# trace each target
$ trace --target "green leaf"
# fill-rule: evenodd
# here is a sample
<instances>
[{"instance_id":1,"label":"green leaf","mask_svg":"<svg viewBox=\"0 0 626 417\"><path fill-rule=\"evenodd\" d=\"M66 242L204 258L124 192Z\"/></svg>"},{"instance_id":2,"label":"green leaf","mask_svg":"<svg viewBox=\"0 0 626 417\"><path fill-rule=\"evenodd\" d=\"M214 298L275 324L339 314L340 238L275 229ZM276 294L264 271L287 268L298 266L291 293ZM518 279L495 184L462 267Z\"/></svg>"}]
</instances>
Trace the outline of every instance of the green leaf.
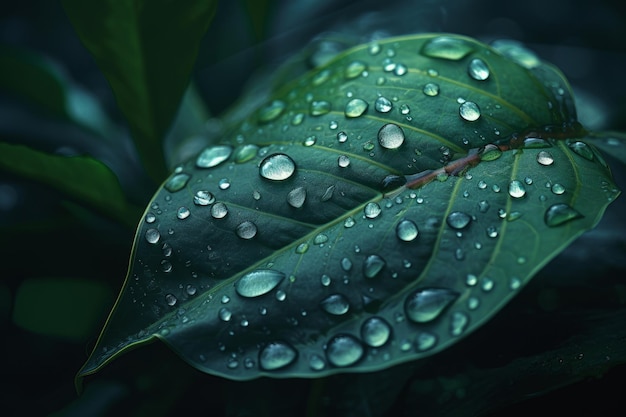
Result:
<instances>
[{"instance_id":1,"label":"green leaf","mask_svg":"<svg viewBox=\"0 0 626 417\"><path fill-rule=\"evenodd\" d=\"M32 149L22 145L16 145L0 142L0 170L7 171L53 187L71 199L115 220L130 226L138 219L138 208L128 203L115 174L104 164L90 157L82 156L70 157L55 155Z\"/></svg>"},{"instance_id":2,"label":"green leaf","mask_svg":"<svg viewBox=\"0 0 626 417\"><path fill-rule=\"evenodd\" d=\"M200 42L215 12L217 1L198 1L182 4L170 0L148 1L137 0L120 2L111 0L99 1L63 0L63 6L82 41L92 54L111 85L119 106L129 123L132 133L146 169L152 178L160 182L166 172L161 146L161 142L174 116L181 98L188 85Z\"/></svg>"},{"instance_id":3,"label":"green leaf","mask_svg":"<svg viewBox=\"0 0 626 417\"><path fill-rule=\"evenodd\" d=\"M126 349L157 339L163 340L191 365L208 373L242 381L258 377L318 377L341 372L367 372L426 357L456 343L494 315L551 259L580 234L596 225L607 205L619 195L604 162L595 149L579 139L587 133L577 123L569 87L558 70L510 48L499 50L461 36L427 34L384 40L352 49L277 90L268 104L226 134L222 144L209 147L172 174L152 200L138 229L126 284L95 349L78 377L93 373Z\"/></svg>"}]
</instances>

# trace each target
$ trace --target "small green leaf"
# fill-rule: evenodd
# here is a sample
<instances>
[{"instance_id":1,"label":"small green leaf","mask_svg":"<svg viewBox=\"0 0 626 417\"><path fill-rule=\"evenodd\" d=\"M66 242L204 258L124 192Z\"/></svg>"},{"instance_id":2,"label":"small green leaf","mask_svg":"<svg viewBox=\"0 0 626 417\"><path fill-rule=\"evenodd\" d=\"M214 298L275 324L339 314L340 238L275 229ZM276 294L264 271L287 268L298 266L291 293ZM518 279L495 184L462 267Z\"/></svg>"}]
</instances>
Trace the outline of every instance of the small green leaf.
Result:
<instances>
[{"instance_id":1,"label":"small green leaf","mask_svg":"<svg viewBox=\"0 0 626 417\"><path fill-rule=\"evenodd\" d=\"M0 142L0 170L7 171L53 187L78 203L86 205L94 210L114 219L126 225L132 225L138 217L138 209L128 203L115 174L104 164L90 157L83 156L69 157L54 155L32 149L22 145L16 145Z\"/></svg>"},{"instance_id":2,"label":"small green leaf","mask_svg":"<svg viewBox=\"0 0 626 417\"><path fill-rule=\"evenodd\" d=\"M129 122L132 133L146 169L153 179L160 181L166 172L161 146L161 142L174 116L182 96L189 83L190 76L198 51L200 41L214 14L217 1L201 1L187 2L183 5L170 0L147 1L137 0L119 2L110 0L100 1L64 0L63 5L81 40L90 51L111 85L119 106Z\"/></svg>"},{"instance_id":3,"label":"small green leaf","mask_svg":"<svg viewBox=\"0 0 626 417\"><path fill-rule=\"evenodd\" d=\"M601 156L581 139L587 133L577 124L570 88L558 70L541 62L513 59L511 47L503 52L461 36L427 34L382 40L352 49L277 90L265 106L226 134L221 144L208 147L173 173L153 199L137 232L131 264L124 288L95 349L79 375L91 374L126 349L159 338L191 364L204 372L242 381L258 377L317 377L342 372L367 372L426 357L456 343L494 315L551 259L579 235L594 226L619 193Z\"/></svg>"}]
</instances>

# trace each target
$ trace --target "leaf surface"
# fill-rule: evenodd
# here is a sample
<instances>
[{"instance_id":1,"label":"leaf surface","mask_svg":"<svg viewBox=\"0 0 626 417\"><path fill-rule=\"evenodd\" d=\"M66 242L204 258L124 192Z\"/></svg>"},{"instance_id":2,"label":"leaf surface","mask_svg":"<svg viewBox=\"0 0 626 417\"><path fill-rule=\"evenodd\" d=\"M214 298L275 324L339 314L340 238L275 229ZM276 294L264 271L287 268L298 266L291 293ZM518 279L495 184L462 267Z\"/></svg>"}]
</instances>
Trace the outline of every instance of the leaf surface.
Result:
<instances>
[{"instance_id":1,"label":"leaf surface","mask_svg":"<svg viewBox=\"0 0 626 417\"><path fill-rule=\"evenodd\" d=\"M197 157L180 166L154 197L138 230L126 284L94 351L78 376L93 373L123 350L159 338L168 344L186 361L205 372L241 381L258 377L317 377L335 373L373 371L433 354L462 339L496 313L551 259L575 238L596 224L608 204L619 194L599 153L580 139L586 132L577 124L569 87L557 69L509 49L496 49L462 36L423 34L356 47L276 91L271 101L225 135L221 144L208 147Z\"/></svg>"}]
</instances>

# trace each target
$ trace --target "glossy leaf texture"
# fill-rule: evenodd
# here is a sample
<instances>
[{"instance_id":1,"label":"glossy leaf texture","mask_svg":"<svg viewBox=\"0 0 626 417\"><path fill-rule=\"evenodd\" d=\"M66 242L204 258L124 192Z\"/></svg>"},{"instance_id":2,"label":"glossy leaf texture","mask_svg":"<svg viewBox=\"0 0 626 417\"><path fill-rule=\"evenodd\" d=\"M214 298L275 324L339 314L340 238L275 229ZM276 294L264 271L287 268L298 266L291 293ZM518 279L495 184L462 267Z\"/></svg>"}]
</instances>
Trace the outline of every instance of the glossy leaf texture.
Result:
<instances>
[{"instance_id":1,"label":"glossy leaf texture","mask_svg":"<svg viewBox=\"0 0 626 417\"><path fill-rule=\"evenodd\" d=\"M258 377L318 377L340 372L368 372L428 356L457 342L491 317L521 289L541 267L578 236L595 225L608 205L619 193L599 152L579 138L587 133L577 123L569 86L558 71L519 46L488 46L471 39L453 35L425 34L384 40L352 49L277 90L270 101L224 137L222 143L210 146L175 171L155 196L139 225L127 281L95 349L79 376L93 373L124 350L158 338L170 345L183 359L204 372L242 381Z\"/></svg>"},{"instance_id":2,"label":"glossy leaf texture","mask_svg":"<svg viewBox=\"0 0 626 417\"><path fill-rule=\"evenodd\" d=\"M196 59L200 42L215 12L217 1L192 1L182 7L176 2L165 0L150 1L136 0L120 2L108 0L102 1L86 1L64 0L63 5L80 39L91 53L112 87L119 107L127 119L136 144L146 169L153 179L160 181L165 173L165 164L160 143L171 123L185 90L188 86L192 69Z\"/></svg>"}]
</instances>

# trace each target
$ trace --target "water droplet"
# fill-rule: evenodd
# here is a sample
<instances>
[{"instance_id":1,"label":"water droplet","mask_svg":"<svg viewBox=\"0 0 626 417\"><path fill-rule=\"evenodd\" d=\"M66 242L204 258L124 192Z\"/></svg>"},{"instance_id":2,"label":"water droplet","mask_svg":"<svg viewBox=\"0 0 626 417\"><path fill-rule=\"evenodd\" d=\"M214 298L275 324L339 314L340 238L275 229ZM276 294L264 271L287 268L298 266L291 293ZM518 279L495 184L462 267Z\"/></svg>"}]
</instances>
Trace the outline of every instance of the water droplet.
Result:
<instances>
[{"instance_id":1,"label":"water droplet","mask_svg":"<svg viewBox=\"0 0 626 417\"><path fill-rule=\"evenodd\" d=\"M367 69L367 65L363 62L359 61L354 61L352 62L346 66L344 74L347 79L351 79L355 78L359 76Z\"/></svg>"},{"instance_id":2,"label":"water droplet","mask_svg":"<svg viewBox=\"0 0 626 417\"><path fill-rule=\"evenodd\" d=\"M410 107L406 104L402 104L400 107L400 113L404 115L406 115L410 113Z\"/></svg>"},{"instance_id":3,"label":"water droplet","mask_svg":"<svg viewBox=\"0 0 626 417\"><path fill-rule=\"evenodd\" d=\"M295 252L298 254L303 254L307 252L309 247L310 246L306 243L300 243L296 248Z\"/></svg>"},{"instance_id":4,"label":"water droplet","mask_svg":"<svg viewBox=\"0 0 626 417\"><path fill-rule=\"evenodd\" d=\"M348 258L344 257L341 261L340 263L343 270L347 272L349 272L352 268L352 261Z\"/></svg>"},{"instance_id":5,"label":"water droplet","mask_svg":"<svg viewBox=\"0 0 626 417\"><path fill-rule=\"evenodd\" d=\"M235 290L240 296L248 298L257 297L268 293L278 286L285 276L282 272L268 269L263 269L250 272L241 277L235 284Z\"/></svg>"},{"instance_id":6,"label":"water droplet","mask_svg":"<svg viewBox=\"0 0 626 417\"><path fill-rule=\"evenodd\" d=\"M552 165L554 162L553 156L547 151L540 151L537 155L537 162L542 165L547 166Z\"/></svg>"},{"instance_id":7,"label":"water droplet","mask_svg":"<svg viewBox=\"0 0 626 417\"><path fill-rule=\"evenodd\" d=\"M296 164L288 155L280 153L275 153L264 158L260 165L259 172L262 177L270 180L279 181L285 180L291 177L296 172Z\"/></svg>"},{"instance_id":8,"label":"water droplet","mask_svg":"<svg viewBox=\"0 0 626 417\"><path fill-rule=\"evenodd\" d=\"M329 124L329 128L332 130L336 130L338 127L338 123L335 121L330 121Z\"/></svg>"},{"instance_id":9,"label":"water droplet","mask_svg":"<svg viewBox=\"0 0 626 417\"><path fill-rule=\"evenodd\" d=\"M313 241L314 244L316 245L320 245L326 243L328 240L328 236L320 233L321 234L316 235Z\"/></svg>"},{"instance_id":10,"label":"water droplet","mask_svg":"<svg viewBox=\"0 0 626 417\"><path fill-rule=\"evenodd\" d=\"M325 298L320 302L320 307L326 312L332 315L341 315L345 314L349 311L350 305L346 297L340 294L332 294Z\"/></svg>"},{"instance_id":11,"label":"water droplet","mask_svg":"<svg viewBox=\"0 0 626 417\"><path fill-rule=\"evenodd\" d=\"M490 206L490 204L485 200L483 200L478 203L478 205L479 211L482 213L486 213L488 210Z\"/></svg>"},{"instance_id":12,"label":"water droplet","mask_svg":"<svg viewBox=\"0 0 626 417\"><path fill-rule=\"evenodd\" d=\"M305 116L304 113L297 113L292 116L291 123L294 126L299 126L303 121Z\"/></svg>"},{"instance_id":13,"label":"water droplet","mask_svg":"<svg viewBox=\"0 0 626 417\"><path fill-rule=\"evenodd\" d=\"M338 158L338 166L342 168L345 168L349 166L350 164L350 160L348 156L344 155L340 155Z\"/></svg>"},{"instance_id":14,"label":"water droplet","mask_svg":"<svg viewBox=\"0 0 626 417\"><path fill-rule=\"evenodd\" d=\"M474 297L470 297L467 301L467 305L468 309L472 310L476 310L479 306L480 305L480 301L478 298Z\"/></svg>"},{"instance_id":15,"label":"water droplet","mask_svg":"<svg viewBox=\"0 0 626 417\"><path fill-rule=\"evenodd\" d=\"M516 41L510 40L498 40L492 43L492 47L493 47L505 56L525 68L530 69L537 67L542 64L541 63L540 59L531 51Z\"/></svg>"},{"instance_id":16,"label":"water droplet","mask_svg":"<svg viewBox=\"0 0 626 417\"><path fill-rule=\"evenodd\" d=\"M381 52L381 47L379 43L375 42L372 42L368 47L368 51L370 54L371 55L376 55Z\"/></svg>"},{"instance_id":17,"label":"water droplet","mask_svg":"<svg viewBox=\"0 0 626 417\"><path fill-rule=\"evenodd\" d=\"M385 58L382 62L382 67L385 72L389 72L393 71L396 67L396 63L393 60L389 58Z\"/></svg>"},{"instance_id":18,"label":"water droplet","mask_svg":"<svg viewBox=\"0 0 626 417\"><path fill-rule=\"evenodd\" d=\"M197 293L197 289L194 285L190 284L189 283L186 287L186 293L190 296L192 296L196 294Z\"/></svg>"},{"instance_id":19,"label":"water droplet","mask_svg":"<svg viewBox=\"0 0 626 417\"><path fill-rule=\"evenodd\" d=\"M331 277L326 274L323 274L321 277L320 281L322 285L326 287L330 285L331 283Z\"/></svg>"},{"instance_id":20,"label":"water droplet","mask_svg":"<svg viewBox=\"0 0 626 417\"><path fill-rule=\"evenodd\" d=\"M205 206L213 204L215 201L215 197L213 194L208 191L204 190L198 190L194 196L193 200L195 205L201 206Z\"/></svg>"},{"instance_id":21,"label":"water droplet","mask_svg":"<svg viewBox=\"0 0 626 417\"><path fill-rule=\"evenodd\" d=\"M452 316L450 322L450 332L452 336L457 336L461 335L464 331L466 327L469 322L469 318L466 313L459 312L455 312Z\"/></svg>"},{"instance_id":22,"label":"water droplet","mask_svg":"<svg viewBox=\"0 0 626 417\"><path fill-rule=\"evenodd\" d=\"M309 359L309 366L312 370L319 371L325 368L325 362L323 358L316 354L312 354Z\"/></svg>"},{"instance_id":23,"label":"water droplet","mask_svg":"<svg viewBox=\"0 0 626 417\"><path fill-rule=\"evenodd\" d=\"M480 157L481 161L492 161L497 159L501 157L502 153L501 149L496 145L491 144L487 144L484 148L480 154Z\"/></svg>"},{"instance_id":24,"label":"water droplet","mask_svg":"<svg viewBox=\"0 0 626 417\"><path fill-rule=\"evenodd\" d=\"M372 347L379 347L384 345L388 341L391 334L391 327L384 319L374 316L376 317L371 317L364 321L361 327L361 338L366 344Z\"/></svg>"},{"instance_id":25,"label":"water droplet","mask_svg":"<svg viewBox=\"0 0 626 417\"><path fill-rule=\"evenodd\" d=\"M234 159L235 163L243 163L248 161L252 159L256 156L259 149L258 145L251 144L247 144L239 147L235 150Z\"/></svg>"},{"instance_id":26,"label":"water droplet","mask_svg":"<svg viewBox=\"0 0 626 417\"><path fill-rule=\"evenodd\" d=\"M177 211L177 218L183 220L189 217L190 213L190 211L187 207L181 206Z\"/></svg>"},{"instance_id":27,"label":"water droplet","mask_svg":"<svg viewBox=\"0 0 626 417\"><path fill-rule=\"evenodd\" d=\"M415 240L419 233L418 227L413 221L409 220L402 220L397 224L396 229L396 236L401 240L405 242L409 242Z\"/></svg>"},{"instance_id":28,"label":"water droplet","mask_svg":"<svg viewBox=\"0 0 626 417\"><path fill-rule=\"evenodd\" d=\"M380 145L384 148L389 149L397 149L404 143L405 137L403 130L395 124L389 123L382 126L378 133L378 141Z\"/></svg>"},{"instance_id":29,"label":"water droplet","mask_svg":"<svg viewBox=\"0 0 626 417\"><path fill-rule=\"evenodd\" d=\"M554 194L559 195L565 193L565 187L562 185L558 183L556 183L552 185L551 190Z\"/></svg>"},{"instance_id":30,"label":"water droplet","mask_svg":"<svg viewBox=\"0 0 626 417\"><path fill-rule=\"evenodd\" d=\"M163 255L163 256L168 257L170 257L172 254L172 250L171 246L167 243L164 243L162 247Z\"/></svg>"},{"instance_id":31,"label":"water droplet","mask_svg":"<svg viewBox=\"0 0 626 417\"><path fill-rule=\"evenodd\" d=\"M295 208L299 208L303 206L306 198L306 189L303 187L297 187L289 192L287 196L287 201L289 205Z\"/></svg>"},{"instance_id":32,"label":"water droplet","mask_svg":"<svg viewBox=\"0 0 626 417\"><path fill-rule=\"evenodd\" d=\"M284 301L286 299L286 295L285 291L281 290L278 290L275 296L276 300L280 301Z\"/></svg>"},{"instance_id":33,"label":"water droplet","mask_svg":"<svg viewBox=\"0 0 626 417\"><path fill-rule=\"evenodd\" d=\"M184 188L190 179L190 175L183 173L174 175L168 179L164 186L167 190L173 193L178 191Z\"/></svg>"},{"instance_id":34,"label":"water droplet","mask_svg":"<svg viewBox=\"0 0 626 417\"><path fill-rule=\"evenodd\" d=\"M323 84L329 77L330 76L330 72L327 68L314 75L312 79L312 84L316 86Z\"/></svg>"},{"instance_id":35,"label":"water droplet","mask_svg":"<svg viewBox=\"0 0 626 417\"><path fill-rule=\"evenodd\" d=\"M436 345L437 341L437 337L433 334L428 332L420 332L416 338L415 343L418 351L424 351L428 350L432 348Z\"/></svg>"},{"instance_id":36,"label":"water droplet","mask_svg":"<svg viewBox=\"0 0 626 417\"><path fill-rule=\"evenodd\" d=\"M586 143L579 141L569 142L568 145L570 149L580 156L590 161L594 160L594 155L592 150Z\"/></svg>"},{"instance_id":37,"label":"water droplet","mask_svg":"<svg viewBox=\"0 0 626 417\"><path fill-rule=\"evenodd\" d=\"M145 234L145 237L148 242L148 243L155 244L159 241L160 237L160 233L157 229L151 228L153 229L148 229Z\"/></svg>"},{"instance_id":38,"label":"water droplet","mask_svg":"<svg viewBox=\"0 0 626 417\"><path fill-rule=\"evenodd\" d=\"M330 102L326 101L313 101L310 105L310 109L309 109L311 116L320 116L329 113L331 109L331 105Z\"/></svg>"},{"instance_id":39,"label":"water droplet","mask_svg":"<svg viewBox=\"0 0 626 417\"><path fill-rule=\"evenodd\" d=\"M486 228L486 232L487 236L491 238L495 238L498 236L498 232L496 227L494 226L490 226Z\"/></svg>"},{"instance_id":40,"label":"water droplet","mask_svg":"<svg viewBox=\"0 0 626 417\"><path fill-rule=\"evenodd\" d=\"M227 207L224 203L220 202L218 202L211 207L211 216L216 219L221 219L225 217L228 213L228 211Z\"/></svg>"},{"instance_id":41,"label":"water droplet","mask_svg":"<svg viewBox=\"0 0 626 417\"><path fill-rule=\"evenodd\" d=\"M337 140L341 143L345 143L347 141L348 137L348 135L343 131L339 132L338 132L337 136Z\"/></svg>"},{"instance_id":42,"label":"water droplet","mask_svg":"<svg viewBox=\"0 0 626 417\"><path fill-rule=\"evenodd\" d=\"M289 365L295 361L297 357L297 351L289 345L283 342L272 342L265 346L259 353L259 365L265 370L276 370Z\"/></svg>"},{"instance_id":43,"label":"water droplet","mask_svg":"<svg viewBox=\"0 0 626 417\"><path fill-rule=\"evenodd\" d=\"M173 267L171 263L167 260L162 260L161 263L161 267L163 271L164 272L168 273L172 271Z\"/></svg>"},{"instance_id":44,"label":"water droplet","mask_svg":"<svg viewBox=\"0 0 626 417\"><path fill-rule=\"evenodd\" d=\"M468 274L466 277L466 285L470 286L474 286L477 284L478 280L477 276L473 274Z\"/></svg>"},{"instance_id":45,"label":"water droplet","mask_svg":"<svg viewBox=\"0 0 626 417\"><path fill-rule=\"evenodd\" d=\"M425 95L433 97L438 95L440 91L440 89L439 85L435 83L430 82L426 84L425 84L422 91Z\"/></svg>"},{"instance_id":46,"label":"water droplet","mask_svg":"<svg viewBox=\"0 0 626 417\"><path fill-rule=\"evenodd\" d=\"M382 96L376 99L375 104L375 108L378 112L382 113L386 113L392 110L392 104L390 100Z\"/></svg>"},{"instance_id":47,"label":"water droplet","mask_svg":"<svg viewBox=\"0 0 626 417\"><path fill-rule=\"evenodd\" d=\"M443 311L447 307L458 297L458 294L448 289L438 288L430 288L428 289L421 289L415 292L406 299L405 304L405 311L410 320L419 323L423 323L431 321L438 317Z\"/></svg>"},{"instance_id":48,"label":"water droplet","mask_svg":"<svg viewBox=\"0 0 626 417\"><path fill-rule=\"evenodd\" d=\"M550 227L554 227L559 226L573 220L584 217L578 211L566 204L560 203L551 206L546 210L544 218L545 223Z\"/></svg>"},{"instance_id":49,"label":"water droplet","mask_svg":"<svg viewBox=\"0 0 626 417\"><path fill-rule=\"evenodd\" d=\"M492 191L496 193L499 193L501 190L500 186L498 184L494 184L493 186L492 184Z\"/></svg>"},{"instance_id":50,"label":"water droplet","mask_svg":"<svg viewBox=\"0 0 626 417\"><path fill-rule=\"evenodd\" d=\"M367 151L371 151L373 150L375 146L373 142L371 141L366 141L363 145L363 150Z\"/></svg>"},{"instance_id":51,"label":"water droplet","mask_svg":"<svg viewBox=\"0 0 626 417\"><path fill-rule=\"evenodd\" d=\"M366 278L372 278L376 277L385 266L386 264L385 260L381 257L377 255L370 255L364 260L363 267L363 271Z\"/></svg>"},{"instance_id":52,"label":"water droplet","mask_svg":"<svg viewBox=\"0 0 626 417\"><path fill-rule=\"evenodd\" d=\"M349 217L344 221L344 226L345 228L349 228L353 227L356 223L354 219L355 218Z\"/></svg>"},{"instance_id":53,"label":"water droplet","mask_svg":"<svg viewBox=\"0 0 626 417\"><path fill-rule=\"evenodd\" d=\"M364 213L366 218L371 219L378 217L382 211L382 210L379 204L374 202L369 202L364 208Z\"/></svg>"},{"instance_id":54,"label":"water droplet","mask_svg":"<svg viewBox=\"0 0 626 417\"><path fill-rule=\"evenodd\" d=\"M232 318L232 313L228 308L224 307L223 307L218 311L218 315L221 320L227 322Z\"/></svg>"},{"instance_id":55,"label":"water droplet","mask_svg":"<svg viewBox=\"0 0 626 417\"><path fill-rule=\"evenodd\" d=\"M459 113L462 118L467 121L473 122L479 119L481 115L480 110L477 104L470 101L466 101L460 105L459 109Z\"/></svg>"},{"instance_id":56,"label":"water droplet","mask_svg":"<svg viewBox=\"0 0 626 417\"><path fill-rule=\"evenodd\" d=\"M335 185L328 186L324 193L321 197L321 201L324 202L330 200L332 197L335 189Z\"/></svg>"},{"instance_id":57,"label":"water droplet","mask_svg":"<svg viewBox=\"0 0 626 417\"><path fill-rule=\"evenodd\" d=\"M477 185L479 189L486 189L487 187L487 183L485 181L481 180L480 180Z\"/></svg>"},{"instance_id":58,"label":"water droplet","mask_svg":"<svg viewBox=\"0 0 626 417\"><path fill-rule=\"evenodd\" d=\"M227 178L223 178L219 180L218 185L219 189L222 190L228 190L226 189L230 188L230 180Z\"/></svg>"},{"instance_id":59,"label":"water droplet","mask_svg":"<svg viewBox=\"0 0 626 417\"><path fill-rule=\"evenodd\" d=\"M166 303L170 306L174 306L177 302L177 298L172 294L167 294L165 297L165 299Z\"/></svg>"},{"instance_id":60,"label":"water droplet","mask_svg":"<svg viewBox=\"0 0 626 417\"><path fill-rule=\"evenodd\" d=\"M426 56L434 58L440 58L450 60L459 60L463 58L473 51L473 47L469 42L464 39L446 36L441 36L433 39L424 44L421 50L421 53Z\"/></svg>"},{"instance_id":61,"label":"water droplet","mask_svg":"<svg viewBox=\"0 0 626 417\"><path fill-rule=\"evenodd\" d=\"M488 277L483 277L481 281L481 289L486 292L490 292L494 287L495 283L494 280Z\"/></svg>"},{"instance_id":62,"label":"water droplet","mask_svg":"<svg viewBox=\"0 0 626 417\"><path fill-rule=\"evenodd\" d=\"M353 336L346 334L340 334L333 337L328 343L326 347L326 356L331 364L338 367L346 367L354 364L360 360L364 353L364 349L360 341Z\"/></svg>"},{"instance_id":63,"label":"water droplet","mask_svg":"<svg viewBox=\"0 0 626 417\"><path fill-rule=\"evenodd\" d=\"M258 230L256 225L250 221L244 221L237 226L235 231L238 237L242 239L248 240L254 238L256 235Z\"/></svg>"},{"instance_id":64,"label":"water droplet","mask_svg":"<svg viewBox=\"0 0 626 417\"><path fill-rule=\"evenodd\" d=\"M155 222L156 220L156 216L152 213L150 212L146 214L145 219L146 223L151 224Z\"/></svg>"},{"instance_id":65,"label":"water droplet","mask_svg":"<svg viewBox=\"0 0 626 417\"><path fill-rule=\"evenodd\" d=\"M398 63L394 69L394 74L398 76L402 76L406 74L408 71L408 70L407 66L401 63Z\"/></svg>"},{"instance_id":66,"label":"water droplet","mask_svg":"<svg viewBox=\"0 0 626 417\"><path fill-rule=\"evenodd\" d=\"M263 107L259 110L258 115L258 121L261 123L267 123L272 121L278 118L282 114L286 107L286 105L283 101L279 100L274 100Z\"/></svg>"},{"instance_id":67,"label":"water droplet","mask_svg":"<svg viewBox=\"0 0 626 417\"><path fill-rule=\"evenodd\" d=\"M306 138L303 143L304 146L309 147L315 145L315 144L317 140L316 136L310 136Z\"/></svg>"},{"instance_id":68,"label":"water droplet","mask_svg":"<svg viewBox=\"0 0 626 417\"><path fill-rule=\"evenodd\" d=\"M472 220L471 216L466 213L458 211L456 211L449 214L446 219L446 223L453 229L460 230L468 226Z\"/></svg>"},{"instance_id":69,"label":"water droplet","mask_svg":"<svg viewBox=\"0 0 626 417\"><path fill-rule=\"evenodd\" d=\"M490 74L489 68L483 60L476 58L469 62L468 69L468 73L472 78L476 80L481 81L487 80Z\"/></svg>"},{"instance_id":70,"label":"water droplet","mask_svg":"<svg viewBox=\"0 0 626 417\"><path fill-rule=\"evenodd\" d=\"M525 196L526 194L526 190L523 183L520 181L516 180L512 180L509 184L508 191L510 196L514 198L521 198Z\"/></svg>"},{"instance_id":71,"label":"water droplet","mask_svg":"<svg viewBox=\"0 0 626 417\"><path fill-rule=\"evenodd\" d=\"M227 160L231 155L233 151L233 147L226 145L218 145L205 148L198 156L196 160L196 166L199 168L211 168L216 166Z\"/></svg>"},{"instance_id":72,"label":"water droplet","mask_svg":"<svg viewBox=\"0 0 626 417\"><path fill-rule=\"evenodd\" d=\"M354 118L359 117L367 110L368 106L367 102L359 98L356 98L349 101L346 105L344 111L345 116L350 118Z\"/></svg>"}]
</instances>

